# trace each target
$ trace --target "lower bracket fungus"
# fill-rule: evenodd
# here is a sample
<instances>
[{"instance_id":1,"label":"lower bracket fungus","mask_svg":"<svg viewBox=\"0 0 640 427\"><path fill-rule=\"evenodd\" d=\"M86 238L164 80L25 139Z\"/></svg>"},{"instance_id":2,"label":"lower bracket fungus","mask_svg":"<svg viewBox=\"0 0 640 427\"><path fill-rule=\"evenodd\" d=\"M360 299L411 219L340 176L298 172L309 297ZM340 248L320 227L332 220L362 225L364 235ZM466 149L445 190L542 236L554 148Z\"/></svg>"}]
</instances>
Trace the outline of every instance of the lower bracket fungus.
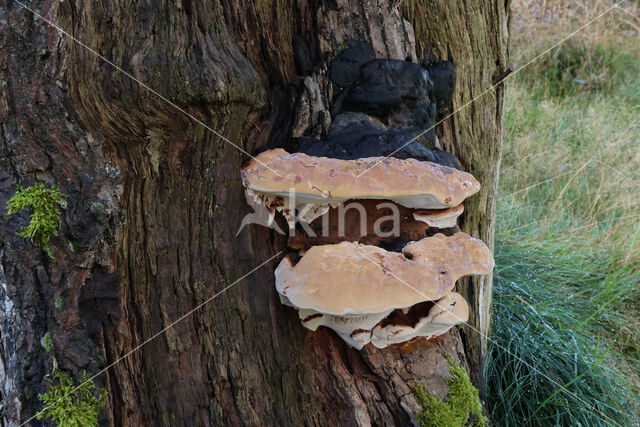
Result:
<instances>
[{"instance_id":1,"label":"lower bracket fungus","mask_svg":"<svg viewBox=\"0 0 640 427\"><path fill-rule=\"evenodd\" d=\"M464 233L457 233L450 237L440 234L408 244L401 253L387 251L378 247L349 242L311 247L295 264L290 257L285 258L276 269L276 288L284 304L297 308L303 325L313 331L320 326L331 328L352 346L359 349L369 342L381 348L419 336L435 336L443 333L456 324L465 322L468 317L468 306L460 295L451 293L456 281L462 276L489 273L494 265L491 253L484 243ZM432 301L432 307L426 312L411 311L415 305ZM407 314L419 313L414 322Z\"/></svg>"}]
</instances>

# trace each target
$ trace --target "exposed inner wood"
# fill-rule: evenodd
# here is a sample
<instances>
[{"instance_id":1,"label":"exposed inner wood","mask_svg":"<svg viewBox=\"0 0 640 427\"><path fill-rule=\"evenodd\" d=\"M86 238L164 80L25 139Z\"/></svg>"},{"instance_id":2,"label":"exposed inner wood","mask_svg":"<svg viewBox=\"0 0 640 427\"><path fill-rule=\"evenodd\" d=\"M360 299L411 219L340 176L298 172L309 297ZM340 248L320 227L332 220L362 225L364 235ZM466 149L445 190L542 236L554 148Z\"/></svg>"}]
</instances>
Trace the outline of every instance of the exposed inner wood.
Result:
<instances>
[{"instance_id":1,"label":"exposed inner wood","mask_svg":"<svg viewBox=\"0 0 640 427\"><path fill-rule=\"evenodd\" d=\"M389 325L404 325L414 327L420 319L426 317L431 309L434 305L434 301L425 301L412 306L405 314L404 310L395 310L380 323L381 328Z\"/></svg>"},{"instance_id":2,"label":"exposed inner wood","mask_svg":"<svg viewBox=\"0 0 640 427\"><path fill-rule=\"evenodd\" d=\"M424 237L429 226L423 222L414 220L413 215L414 210L385 200L350 200L338 207L332 208L322 217L315 219L308 227L297 226L293 235L288 238L287 244L290 248L306 250L313 245L332 244L344 241L357 241L364 244L378 246L391 250L400 250L407 242L420 239ZM395 212L399 213L394 219Z\"/></svg>"}]
</instances>

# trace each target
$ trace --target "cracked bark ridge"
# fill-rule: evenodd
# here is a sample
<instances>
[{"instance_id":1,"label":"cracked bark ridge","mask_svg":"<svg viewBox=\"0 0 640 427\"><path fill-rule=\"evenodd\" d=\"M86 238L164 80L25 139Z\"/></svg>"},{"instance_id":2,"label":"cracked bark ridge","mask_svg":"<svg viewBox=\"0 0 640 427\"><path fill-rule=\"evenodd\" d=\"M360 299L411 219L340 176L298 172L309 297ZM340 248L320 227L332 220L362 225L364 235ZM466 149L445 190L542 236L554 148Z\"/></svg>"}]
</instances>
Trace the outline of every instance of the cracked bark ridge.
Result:
<instances>
[{"instance_id":1,"label":"cracked bark ridge","mask_svg":"<svg viewBox=\"0 0 640 427\"><path fill-rule=\"evenodd\" d=\"M5 426L19 424L40 409L36 394L42 391L55 360L61 369L95 373L283 248L286 239L264 228L248 227L236 238L235 233L247 209L238 173L244 160L242 153L56 31L11 1L0 4L0 127L1 131L0 196L3 207L18 183L53 182L70 198L59 237L53 240L54 259L49 259L15 233L27 219L27 214L1 218L0 417ZM422 2L404 1L397 13L391 1L378 5L358 0L297 3L293 6L267 0L252 2L93 2L38 0L29 5L250 153L284 145L290 138L305 77L325 107L300 129L301 135L323 138L336 114L329 109L338 93L328 81L325 64L346 40L366 40L377 58L417 60L429 51L456 64L457 86L452 105L459 105L484 89L506 61L506 4L487 0ZM343 424L408 425L417 407L408 385L419 380L434 392L446 393L444 354L454 354L454 363L477 365L483 346L473 335L448 334L436 343L414 343L415 348L356 352L331 333L304 331L292 310L283 310L275 293L271 266L247 279L98 378L111 392L105 422L111 425L314 425ZM483 190L467 204L462 228L491 243L502 88L478 105L459 114L438 132L438 147L457 155L463 166L483 183ZM475 314L487 310L488 283L468 282L465 295ZM49 354L38 344L44 332L52 332L55 350ZM97 201L106 208L100 212L90 206ZM489 314L479 316L486 328ZM58 296L63 300L59 311L55 303Z\"/></svg>"},{"instance_id":2,"label":"cracked bark ridge","mask_svg":"<svg viewBox=\"0 0 640 427\"><path fill-rule=\"evenodd\" d=\"M0 351L0 425L15 425L32 415L39 406L37 394L42 391L46 378L58 365L76 374L83 370L95 372L106 363L100 337L104 326L119 320L119 286L116 272L117 262L113 248L121 221L119 199L121 173L104 155L104 137L84 131L69 108L65 84L68 62L66 40L14 5L3 4L0 8L0 54L3 66L0 71L0 207L4 211L0 219ZM49 257L29 241L15 234L29 222L29 210L7 217L5 204L15 193L18 185L29 186L37 182L58 185L67 198L67 206L62 211L62 226L57 237L52 240L53 258ZM54 348L49 354L40 344L41 338L48 333L52 336ZM54 17L60 5L53 3L47 8Z\"/></svg>"}]
</instances>

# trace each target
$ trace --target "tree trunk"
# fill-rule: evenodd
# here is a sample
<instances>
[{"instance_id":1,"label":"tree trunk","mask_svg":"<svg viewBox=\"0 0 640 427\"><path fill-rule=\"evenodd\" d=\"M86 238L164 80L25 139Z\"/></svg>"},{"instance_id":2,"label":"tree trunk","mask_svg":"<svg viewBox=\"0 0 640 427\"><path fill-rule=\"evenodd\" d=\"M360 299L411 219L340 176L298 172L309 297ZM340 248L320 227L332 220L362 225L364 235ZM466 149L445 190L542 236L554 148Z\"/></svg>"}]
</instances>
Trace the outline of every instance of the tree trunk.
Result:
<instances>
[{"instance_id":1,"label":"tree trunk","mask_svg":"<svg viewBox=\"0 0 640 427\"><path fill-rule=\"evenodd\" d=\"M57 369L95 374L286 247L285 238L264 227L250 226L235 237L243 216L249 212L238 175L246 156L234 144L249 152L284 145L300 122L301 97L309 95L308 84L319 86L312 107L327 111L334 92L326 77L326 65L347 39L368 40L378 57L418 61L429 53L457 64L454 110L485 90L505 68L508 3L485 0L405 0L397 11L393 2L372 0L211 2L41 0L28 6L163 96L164 100L17 4L10 0L0 5L0 138L0 206L4 206L18 186L42 182L58 185L68 197L59 237L54 238L52 258L15 233L28 222L28 214L1 217L0 270L0 425L15 425L27 420L42 407L36 395L46 389L45 376ZM295 311L281 304L273 287L276 258L170 329L95 378L110 391L106 421L111 425L408 425L419 408L409 387L418 381L440 397L446 396L447 356L467 366L479 386L490 317L491 280L489 276L459 284L473 311L470 326L419 345L354 351L329 330L308 331L301 326ZM502 90L499 86L437 127L441 147L458 155L464 167L484 185L480 193L466 202L462 229L492 244L500 139ZM308 118L302 130L326 126L327 115ZM48 353L39 343L46 332L53 334L54 350Z\"/></svg>"}]
</instances>

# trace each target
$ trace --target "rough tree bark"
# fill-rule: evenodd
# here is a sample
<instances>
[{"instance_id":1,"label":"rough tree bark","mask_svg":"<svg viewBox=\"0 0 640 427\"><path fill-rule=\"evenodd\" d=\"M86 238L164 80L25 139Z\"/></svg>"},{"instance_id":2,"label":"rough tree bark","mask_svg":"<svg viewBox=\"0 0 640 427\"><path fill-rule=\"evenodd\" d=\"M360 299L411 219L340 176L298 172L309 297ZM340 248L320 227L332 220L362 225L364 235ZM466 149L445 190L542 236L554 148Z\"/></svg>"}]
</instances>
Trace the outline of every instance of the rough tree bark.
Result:
<instances>
[{"instance_id":1,"label":"rough tree bark","mask_svg":"<svg viewBox=\"0 0 640 427\"><path fill-rule=\"evenodd\" d=\"M285 247L284 237L256 225L235 236L242 217L249 212L238 175L246 155L13 1L0 3L0 207L15 193L16 185L45 182L58 185L69 198L59 236L53 242L53 259L14 233L27 223L29 215L1 216L0 271L0 425L17 425L41 408L37 395L45 389L45 376L56 370L97 372ZM319 88L313 106L329 108L332 90L326 79L326 64L348 38L369 41L378 57L419 60L429 53L457 64L454 110L485 90L506 66L508 2L489 0L405 0L397 11L391 0L273 1L124 1L44 0L28 3L30 7L248 152L283 145L290 136L306 77ZM274 260L95 380L110 390L106 421L111 425L408 425L418 408L409 387L418 381L440 396L446 395L447 353L457 362L467 364L477 385L486 343L472 327L486 334L489 329L491 284L489 276L459 284L472 307L471 326L418 346L354 351L328 330L313 333L301 327L295 311L280 305L273 286ZM442 147L455 153L484 186L480 194L467 201L462 229L492 244L494 206L499 157L502 90L499 86L437 128ZM49 330L56 348L47 354L39 340ZM323 125L322 119L311 117L307 126Z\"/></svg>"}]
</instances>

